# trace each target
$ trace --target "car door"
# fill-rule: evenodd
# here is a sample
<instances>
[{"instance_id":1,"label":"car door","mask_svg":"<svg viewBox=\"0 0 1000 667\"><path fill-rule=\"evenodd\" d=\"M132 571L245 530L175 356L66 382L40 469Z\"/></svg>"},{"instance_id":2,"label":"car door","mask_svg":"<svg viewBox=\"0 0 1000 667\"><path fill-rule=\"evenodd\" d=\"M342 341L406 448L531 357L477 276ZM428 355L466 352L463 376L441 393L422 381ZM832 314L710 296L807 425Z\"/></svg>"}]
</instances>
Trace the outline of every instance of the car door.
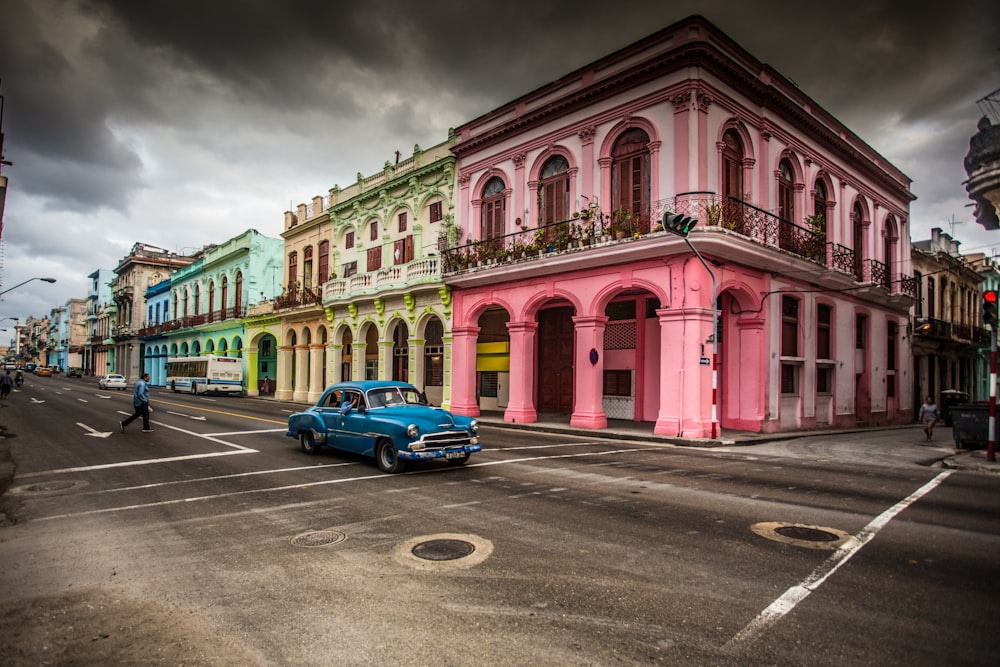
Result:
<instances>
[{"instance_id":1,"label":"car door","mask_svg":"<svg viewBox=\"0 0 1000 667\"><path fill-rule=\"evenodd\" d=\"M341 432L343 440L343 448L355 453L362 454L370 453L371 446L366 447L365 442L367 438L366 434L368 430L367 407L363 393L357 390L344 390L344 401L350 403L349 409L341 408Z\"/></svg>"},{"instance_id":2,"label":"car door","mask_svg":"<svg viewBox=\"0 0 1000 667\"><path fill-rule=\"evenodd\" d=\"M327 438L327 444L334 447L338 446L335 441L337 432L340 427L340 419L339 408L342 392L339 390L334 390L325 395L317 405L316 410L323 422Z\"/></svg>"}]
</instances>

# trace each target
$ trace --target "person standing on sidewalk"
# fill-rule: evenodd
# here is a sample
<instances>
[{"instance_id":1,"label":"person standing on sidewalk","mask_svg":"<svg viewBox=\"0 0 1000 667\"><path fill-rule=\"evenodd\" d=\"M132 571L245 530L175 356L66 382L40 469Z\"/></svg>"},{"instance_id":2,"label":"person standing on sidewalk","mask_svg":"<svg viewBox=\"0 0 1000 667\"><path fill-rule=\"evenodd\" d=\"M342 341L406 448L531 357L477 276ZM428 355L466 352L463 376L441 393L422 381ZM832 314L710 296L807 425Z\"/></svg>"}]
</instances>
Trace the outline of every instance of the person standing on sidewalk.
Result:
<instances>
[{"instance_id":1,"label":"person standing on sidewalk","mask_svg":"<svg viewBox=\"0 0 1000 667\"><path fill-rule=\"evenodd\" d=\"M3 399L7 398L14 384L13 379L9 369L4 376L0 377L0 399Z\"/></svg>"},{"instance_id":2,"label":"person standing on sidewalk","mask_svg":"<svg viewBox=\"0 0 1000 667\"><path fill-rule=\"evenodd\" d=\"M150 377L148 373L144 373L139 380L135 383L133 395L134 413L126 419L120 422L121 433L125 433L127 425L139 417L142 417L143 427L142 432L150 432L153 430L150 425L149 418L150 409L149 404L149 394L148 381Z\"/></svg>"},{"instance_id":3,"label":"person standing on sidewalk","mask_svg":"<svg viewBox=\"0 0 1000 667\"><path fill-rule=\"evenodd\" d=\"M934 402L932 397L928 396L925 403L921 405L918 416L918 419L923 423L927 441L932 441L933 429L939 415L938 407Z\"/></svg>"}]
</instances>

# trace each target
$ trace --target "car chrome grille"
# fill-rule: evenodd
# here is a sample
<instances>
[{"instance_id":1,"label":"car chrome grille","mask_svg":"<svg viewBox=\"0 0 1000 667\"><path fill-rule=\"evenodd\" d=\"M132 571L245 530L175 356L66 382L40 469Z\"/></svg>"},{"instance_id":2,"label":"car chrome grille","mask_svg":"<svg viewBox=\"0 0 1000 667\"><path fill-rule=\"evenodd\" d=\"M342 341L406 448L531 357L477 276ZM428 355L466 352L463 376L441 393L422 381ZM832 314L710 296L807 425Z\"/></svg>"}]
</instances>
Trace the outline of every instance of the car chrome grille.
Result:
<instances>
[{"instance_id":1,"label":"car chrome grille","mask_svg":"<svg viewBox=\"0 0 1000 667\"><path fill-rule=\"evenodd\" d=\"M471 444L471 439L469 434L464 431L448 431L425 434L420 440L426 449L439 449L464 446Z\"/></svg>"}]
</instances>

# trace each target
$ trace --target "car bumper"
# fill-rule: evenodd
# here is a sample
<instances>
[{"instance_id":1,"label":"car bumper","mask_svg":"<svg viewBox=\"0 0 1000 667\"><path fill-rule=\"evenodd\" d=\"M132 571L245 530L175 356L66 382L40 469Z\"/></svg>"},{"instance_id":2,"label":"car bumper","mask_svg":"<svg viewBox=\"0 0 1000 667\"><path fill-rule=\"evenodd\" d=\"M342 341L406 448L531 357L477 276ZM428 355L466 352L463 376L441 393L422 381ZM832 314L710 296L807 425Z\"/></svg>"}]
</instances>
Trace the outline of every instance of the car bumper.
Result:
<instances>
[{"instance_id":1,"label":"car bumper","mask_svg":"<svg viewBox=\"0 0 1000 667\"><path fill-rule=\"evenodd\" d=\"M476 443L459 447L455 447L442 449L428 449L415 451L401 450L398 453L399 458L403 460L428 460L442 458L456 458L463 454L468 455L472 453L481 451L481 444Z\"/></svg>"}]
</instances>

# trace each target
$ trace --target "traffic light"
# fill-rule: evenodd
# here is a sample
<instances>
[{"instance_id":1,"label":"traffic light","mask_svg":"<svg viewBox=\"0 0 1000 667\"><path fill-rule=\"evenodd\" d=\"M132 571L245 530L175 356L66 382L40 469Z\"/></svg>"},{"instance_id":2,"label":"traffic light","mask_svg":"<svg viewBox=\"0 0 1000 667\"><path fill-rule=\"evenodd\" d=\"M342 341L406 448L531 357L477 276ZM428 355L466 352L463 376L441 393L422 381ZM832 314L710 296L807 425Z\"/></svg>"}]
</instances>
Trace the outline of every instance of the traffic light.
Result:
<instances>
[{"instance_id":1,"label":"traffic light","mask_svg":"<svg viewBox=\"0 0 1000 667\"><path fill-rule=\"evenodd\" d=\"M668 211L662 215L662 223L665 230L683 237L687 236L697 223L697 219Z\"/></svg>"},{"instance_id":2,"label":"traffic light","mask_svg":"<svg viewBox=\"0 0 1000 667\"><path fill-rule=\"evenodd\" d=\"M983 293L982 315L984 324L991 326L995 329L998 323L998 292L995 290L988 290Z\"/></svg>"}]
</instances>

